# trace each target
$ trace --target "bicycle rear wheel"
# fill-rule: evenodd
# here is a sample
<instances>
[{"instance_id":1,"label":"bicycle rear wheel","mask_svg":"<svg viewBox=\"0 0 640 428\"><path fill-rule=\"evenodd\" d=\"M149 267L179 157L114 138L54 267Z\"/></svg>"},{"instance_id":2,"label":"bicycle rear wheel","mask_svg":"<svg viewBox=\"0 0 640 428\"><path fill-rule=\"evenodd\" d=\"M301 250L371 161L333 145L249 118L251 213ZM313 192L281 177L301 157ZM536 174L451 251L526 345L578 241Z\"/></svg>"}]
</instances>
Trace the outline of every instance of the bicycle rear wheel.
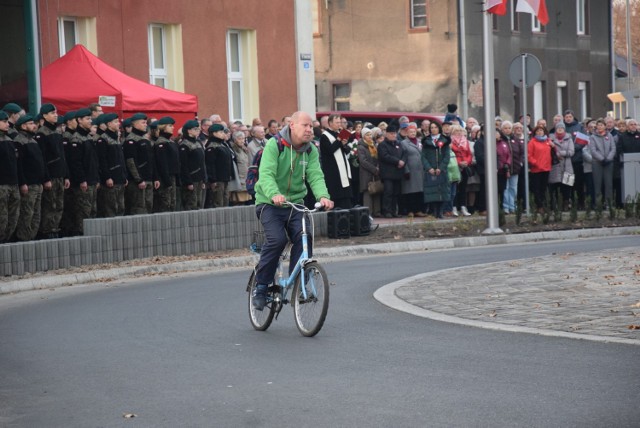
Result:
<instances>
[{"instance_id":1,"label":"bicycle rear wheel","mask_svg":"<svg viewBox=\"0 0 640 428\"><path fill-rule=\"evenodd\" d=\"M293 289L292 300L296 325L301 334L307 337L311 337L317 334L323 326L328 311L329 299L329 284L327 275L323 267L316 262L310 262L304 266L303 270L296 279L295 284ZM305 282L306 298L304 297L302 286L301 275L305 275Z\"/></svg>"},{"instance_id":2,"label":"bicycle rear wheel","mask_svg":"<svg viewBox=\"0 0 640 428\"><path fill-rule=\"evenodd\" d=\"M250 277L247 288L248 294L248 306L250 321L255 330L264 331L268 329L275 315L277 303L274 299L274 294L270 291L267 292L267 304L261 312L253 307L253 299L254 291L257 285L256 280L256 271L254 269Z\"/></svg>"}]
</instances>

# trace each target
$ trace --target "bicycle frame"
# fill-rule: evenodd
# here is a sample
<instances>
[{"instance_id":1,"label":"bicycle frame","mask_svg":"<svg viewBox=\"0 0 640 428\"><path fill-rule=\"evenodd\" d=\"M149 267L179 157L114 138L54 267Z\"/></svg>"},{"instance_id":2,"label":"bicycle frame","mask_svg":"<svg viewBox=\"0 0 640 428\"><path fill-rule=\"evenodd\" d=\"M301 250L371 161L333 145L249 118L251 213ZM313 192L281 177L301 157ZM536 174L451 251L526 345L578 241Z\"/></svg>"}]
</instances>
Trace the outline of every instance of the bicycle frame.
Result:
<instances>
[{"instance_id":1,"label":"bicycle frame","mask_svg":"<svg viewBox=\"0 0 640 428\"><path fill-rule=\"evenodd\" d=\"M313 229L313 220L309 214L317 210L310 210L305 207L301 210L296 204L290 203L289 204L292 208L303 213L302 230L302 252L290 275L276 278L275 283L282 288L283 299L286 295L293 285L297 277L301 272L304 265L312 261L309 257L308 246L308 237L306 223L307 218L311 223ZM308 298L305 280L306 281L305 275L301 275L301 288L304 299ZM278 270L280 273L285 266L281 266L284 260L280 259ZM316 294L315 284L310 284L312 293Z\"/></svg>"}]
</instances>

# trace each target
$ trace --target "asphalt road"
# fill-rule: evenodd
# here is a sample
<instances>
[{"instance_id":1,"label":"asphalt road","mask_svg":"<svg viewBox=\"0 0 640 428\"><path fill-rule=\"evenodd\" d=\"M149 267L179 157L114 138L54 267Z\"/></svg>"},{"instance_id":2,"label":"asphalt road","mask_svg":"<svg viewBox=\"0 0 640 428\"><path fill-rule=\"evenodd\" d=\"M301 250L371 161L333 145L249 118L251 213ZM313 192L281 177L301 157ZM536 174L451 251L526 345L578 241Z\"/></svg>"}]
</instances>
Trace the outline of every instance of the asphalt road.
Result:
<instances>
[{"instance_id":1,"label":"asphalt road","mask_svg":"<svg viewBox=\"0 0 640 428\"><path fill-rule=\"evenodd\" d=\"M372 292L387 283L425 271L561 252L596 251L638 245L638 237L627 237L502 246L340 260L325 263L332 284L329 314L323 330L314 338L303 338L296 330L291 309L287 307L267 332L254 332L247 319L245 286L249 271L238 271L151 278L0 296L0 427L395 427L452 426L637 427L640 416L640 347L492 331L432 321L389 309L373 299Z\"/></svg>"}]
</instances>

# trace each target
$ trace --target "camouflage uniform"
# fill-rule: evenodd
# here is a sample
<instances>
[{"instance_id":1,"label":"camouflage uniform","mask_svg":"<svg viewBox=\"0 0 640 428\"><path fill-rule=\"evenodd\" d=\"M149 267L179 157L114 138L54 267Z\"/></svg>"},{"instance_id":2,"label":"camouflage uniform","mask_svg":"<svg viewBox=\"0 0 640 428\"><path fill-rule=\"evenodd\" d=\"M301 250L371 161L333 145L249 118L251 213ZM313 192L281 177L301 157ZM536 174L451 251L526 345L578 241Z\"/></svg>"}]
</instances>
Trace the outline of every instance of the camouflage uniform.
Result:
<instances>
[{"instance_id":1,"label":"camouflage uniform","mask_svg":"<svg viewBox=\"0 0 640 428\"><path fill-rule=\"evenodd\" d=\"M185 137L180 146L181 180L182 185L181 189L183 210L194 210L202 208L204 203L203 198L202 185L206 179L206 172L204 150L200 142L190 137ZM188 185L193 185L193 190L188 189Z\"/></svg>"},{"instance_id":2,"label":"camouflage uniform","mask_svg":"<svg viewBox=\"0 0 640 428\"><path fill-rule=\"evenodd\" d=\"M19 161L21 165L24 181L19 185L28 185L28 193L21 195L20 212L15 232L16 239L22 241L26 241L34 239L37 235L40 224L41 212L41 200L43 188L43 183L49 181L47 172L43 156L39 146L34 138L34 134L20 130L15 138L18 149Z\"/></svg>"},{"instance_id":3,"label":"camouflage uniform","mask_svg":"<svg viewBox=\"0 0 640 428\"><path fill-rule=\"evenodd\" d=\"M126 171L124 157L121 144L119 143L117 134L108 130L101 134L96 144L96 149L98 156L101 185L98 191L98 217L105 217L122 216L125 212L124 198L126 179ZM107 180L111 179L114 182L112 187L107 187Z\"/></svg>"},{"instance_id":4,"label":"camouflage uniform","mask_svg":"<svg viewBox=\"0 0 640 428\"><path fill-rule=\"evenodd\" d=\"M126 137L123 147L124 157L128 175L127 178L129 182L126 193L126 213L132 215L141 214L145 214L153 212L153 182L155 178L155 169L153 151L150 141L144 137L145 132L135 129ZM141 189L137 186L144 181L146 184L146 189Z\"/></svg>"},{"instance_id":5,"label":"camouflage uniform","mask_svg":"<svg viewBox=\"0 0 640 428\"><path fill-rule=\"evenodd\" d=\"M44 189L42 195L42 214L39 232L42 237L49 238L57 237L60 230L59 228L64 208L64 188L65 180L68 176L68 171L64 154L63 135L56 131L56 125L46 122L39 128L35 138L39 145L45 162L52 185L51 189Z\"/></svg>"},{"instance_id":6,"label":"camouflage uniform","mask_svg":"<svg viewBox=\"0 0 640 428\"><path fill-rule=\"evenodd\" d=\"M93 141L87 130L79 126L65 147L70 179L70 186L65 195L65 208L64 212L66 233L69 237L83 234L83 221L87 218L95 218L97 213L97 185L99 181L99 170L97 154ZM81 189L81 183L86 183L87 187L86 192Z\"/></svg>"},{"instance_id":7,"label":"camouflage uniform","mask_svg":"<svg viewBox=\"0 0 640 428\"><path fill-rule=\"evenodd\" d=\"M180 171L180 161L179 157L178 146L168 138L172 135L165 133L161 133L159 137L153 144L156 166L156 173L160 183L160 187L156 190L154 200L154 212L170 212L176 210L177 190L177 178Z\"/></svg>"},{"instance_id":8,"label":"camouflage uniform","mask_svg":"<svg viewBox=\"0 0 640 428\"><path fill-rule=\"evenodd\" d=\"M15 230L19 216L20 204L19 182L23 182L25 179L19 179L20 169L19 171L18 151L14 143L6 133L0 131L0 244L9 241Z\"/></svg>"}]
</instances>

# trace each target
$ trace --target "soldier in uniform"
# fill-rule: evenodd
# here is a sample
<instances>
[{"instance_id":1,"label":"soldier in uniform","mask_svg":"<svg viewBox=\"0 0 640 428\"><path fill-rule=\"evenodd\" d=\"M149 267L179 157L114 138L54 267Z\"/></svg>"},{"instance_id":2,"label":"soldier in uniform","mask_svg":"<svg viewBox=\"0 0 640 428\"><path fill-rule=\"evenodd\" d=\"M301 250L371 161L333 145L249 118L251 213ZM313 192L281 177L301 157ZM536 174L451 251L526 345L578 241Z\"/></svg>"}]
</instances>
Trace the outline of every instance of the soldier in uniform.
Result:
<instances>
[{"instance_id":1,"label":"soldier in uniform","mask_svg":"<svg viewBox=\"0 0 640 428\"><path fill-rule=\"evenodd\" d=\"M90 131L92 124L91 111L87 108L76 111L77 129L66 146L66 154L69 171L70 181L69 191L71 196L70 201L65 201L65 209L64 216L69 218L69 228L66 235L77 236L83 234L83 221L87 218L95 218L97 211L97 190L99 183L99 172L98 159L94 143L90 135Z\"/></svg>"},{"instance_id":2,"label":"soldier in uniform","mask_svg":"<svg viewBox=\"0 0 640 428\"><path fill-rule=\"evenodd\" d=\"M119 139L120 122L116 113L107 113L102 116L102 122L106 128L96 143L96 150L98 157L100 181L100 187L98 190L98 217L104 217L123 216L125 212L124 196L125 188L127 184L125 163L123 151Z\"/></svg>"},{"instance_id":3,"label":"soldier in uniform","mask_svg":"<svg viewBox=\"0 0 640 428\"><path fill-rule=\"evenodd\" d=\"M209 129L210 136L205 149L205 157L206 171L209 188L207 194L206 208L212 208L225 207L229 206L229 196L228 185L234 173L233 162L233 154L231 149L226 142L227 137L224 126L220 124L212 124Z\"/></svg>"},{"instance_id":4,"label":"soldier in uniform","mask_svg":"<svg viewBox=\"0 0 640 428\"><path fill-rule=\"evenodd\" d=\"M8 116L9 130L6 132L10 139L14 139L17 134L16 123L19 118L25 114L24 110L18 104L12 103L7 103L2 109Z\"/></svg>"},{"instance_id":5,"label":"soldier in uniform","mask_svg":"<svg viewBox=\"0 0 640 428\"><path fill-rule=\"evenodd\" d=\"M201 143L197 139L200 132L199 126L197 120L189 120L184 125L182 129L182 133L184 137L180 145L181 184L182 183L181 189L183 208L185 210L193 210L200 209L203 204L202 197L203 193L201 190L205 188L206 173L205 158L205 153Z\"/></svg>"},{"instance_id":6,"label":"soldier in uniform","mask_svg":"<svg viewBox=\"0 0 640 428\"><path fill-rule=\"evenodd\" d=\"M156 166L156 174L160 182L160 186L155 193L154 206L154 212L170 212L176 210L177 196L177 186L179 185L180 163L178 145L171 140L174 129L175 120L170 117L163 117L157 121L158 135L157 139L153 144Z\"/></svg>"},{"instance_id":7,"label":"soldier in uniform","mask_svg":"<svg viewBox=\"0 0 640 428\"><path fill-rule=\"evenodd\" d=\"M142 113L137 113L131 117L132 131L126 138L123 147L124 156L128 174L127 178L129 182L126 193L126 201L127 213L131 215L153 213L153 191L158 188L160 184L155 175L155 166L153 150L151 143L146 137L147 131L147 116Z\"/></svg>"},{"instance_id":8,"label":"soldier in uniform","mask_svg":"<svg viewBox=\"0 0 640 428\"><path fill-rule=\"evenodd\" d=\"M45 162L51 183L51 188L43 190L42 196L41 221L39 229L39 236L46 239L59 238L60 224L62 218L64 202L64 191L69 188L68 171L64 152L63 135L57 131L58 116L56 108L53 104L45 104L39 109L44 121L38 130L35 139L39 145Z\"/></svg>"},{"instance_id":9,"label":"soldier in uniform","mask_svg":"<svg viewBox=\"0 0 640 428\"><path fill-rule=\"evenodd\" d=\"M24 182L18 160L18 151L13 141L6 133L10 130L8 116L5 111L0 111L0 244L9 241L13 235L16 227L20 211L20 194L19 183ZM25 194L28 190L26 185L22 185L22 190Z\"/></svg>"},{"instance_id":10,"label":"soldier in uniform","mask_svg":"<svg viewBox=\"0 0 640 428\"><path fill-rule=\"evenodd\" d=\"M28 189L21 188L20 214L15 232L16 239L20 241L29 241L36 237L40 225L41 209L41 199L43 188L50 190L51 186L45 162L39 146L34 138L37 126L32 115L23 115L16 122L17 135L14 140L18 148L18 156L22 168L24 181L20 185L26 185Z\"/></svg>"}]
</instances>

